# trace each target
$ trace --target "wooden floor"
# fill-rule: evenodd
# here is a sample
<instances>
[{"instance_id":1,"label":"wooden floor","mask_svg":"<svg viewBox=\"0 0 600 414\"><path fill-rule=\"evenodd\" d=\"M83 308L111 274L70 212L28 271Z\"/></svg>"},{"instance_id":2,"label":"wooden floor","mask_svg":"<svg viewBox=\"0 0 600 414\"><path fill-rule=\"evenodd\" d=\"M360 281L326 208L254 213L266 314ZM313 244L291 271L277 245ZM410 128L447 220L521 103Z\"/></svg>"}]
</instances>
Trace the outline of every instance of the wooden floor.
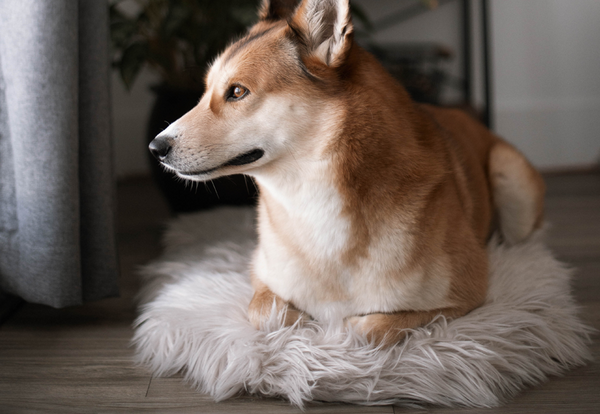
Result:
<instances>
[{"instance_id":1,"label":"wooden floor","mask_svg":"<svg viewBox=\"0 0 600 414\"><path fill-rule=\"evenodd\" d=\"M90 303L81 307L59 310L37 305L26 304L0 328L0 413L53 412L132 412L273 413L301 412L284 401L243 397L219 403L188 388L179 378L152 378L145 368L134 366L129 342L132 335L131 325L136 313L133 298L139 286L135 268L159 255L162 224L168 217L166 208L152 184L145 180L123 182L119 187L119 243L121 259L121 297ZM547 218L551 225L549 243L560 258L578 269L574 281L574 294L582 306L581 316L591 326L600 329L600 174L548 176ZM462 410L431 408L424 410L388 406L368 407L334 404L313 404L306 411L310 413L413 413L428 411L448 414L461 412L510 413L600 413L600 353L599 338L595 335L592 347L595 360L587 366L575 370L560 378L553 378L547 383L525 391L507 406L489 410Z\"/></svg>"}]
</instances>

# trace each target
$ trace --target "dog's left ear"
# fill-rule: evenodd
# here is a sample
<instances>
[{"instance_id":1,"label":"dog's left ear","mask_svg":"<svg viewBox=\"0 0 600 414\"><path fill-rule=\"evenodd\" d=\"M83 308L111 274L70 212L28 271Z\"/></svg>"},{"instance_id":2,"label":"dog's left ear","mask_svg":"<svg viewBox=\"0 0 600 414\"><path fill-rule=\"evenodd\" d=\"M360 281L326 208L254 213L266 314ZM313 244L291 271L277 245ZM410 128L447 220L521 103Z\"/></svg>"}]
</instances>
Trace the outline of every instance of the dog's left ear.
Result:
<instances>
[{"instance_id":1,"label":"dog's left ear","mask_svg":"<svg viewBox=\"0 0 600 414\"><path fill-rule=\"evenodd\" d=\"M269 21L286 20L290 18L294 12L299 3L299 0L262 0L261 5L259 9L259 19L262 21Z\"/></svg>"},{"instance_id":2,"label":"dog's left ear","mask_svg":"<svg viewBox=\"0 0 600 414\"><path fill-rule=\"evenodd\" d=\"M306 47L305 53L310 57L314 57L329 67L338 67L345 61L351 45L353 28L350 11L349 0L303 0L292 18L288 22L291 28L302 38L302 42Z\"/></svg>"}]
</instances>

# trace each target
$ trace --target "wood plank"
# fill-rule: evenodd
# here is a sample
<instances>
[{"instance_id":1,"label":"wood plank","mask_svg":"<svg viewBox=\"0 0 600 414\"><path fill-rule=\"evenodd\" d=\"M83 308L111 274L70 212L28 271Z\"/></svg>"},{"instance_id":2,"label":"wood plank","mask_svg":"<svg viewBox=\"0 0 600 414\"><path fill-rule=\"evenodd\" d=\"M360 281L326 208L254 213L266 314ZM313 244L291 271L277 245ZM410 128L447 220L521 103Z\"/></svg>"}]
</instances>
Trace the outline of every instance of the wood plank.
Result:
<instances>
[{"instance_id":1,"label":"wood plank","mask_svg":"<svg viewBox=\"0 0 600 414\"><path fill-rule=\"evenodd\" d=\"M253 396L242 395L222 402L215 402L209 395L201 394L186 384L181 376L177 375L169 378L153 378L150 385L147 396L147 401L173 401L198 404L202 406L204 413L224 413L233 412L256 413L302 413L303 411L290 405L288 401L271 398L260 398ZM369 414L392 413L394 409L390 406L376 406L370 407L347 404L317 403L312 403L307 405L304 412L317 414L336 413Z\"/></svg>"},{"instance_id":2,"label":"wood plank","mask_svg":"<svg viewBox=\"0 0 600 414\"><path fill-rule=\"evenodd\" d=\"M3 412L33 412L37 411L56 412L67 412L66 408L75 408L79 410L84 407L92 407L107 402L128 402L132 403L143 400L148 386L149 377L146 371L133 365L130 358L96 357L77 357L71 355L60 357L28 357L5 359L0 359L0 399ZM59 410L50 410L48 405L63 408Z\"/></svg>"}]
</instances>

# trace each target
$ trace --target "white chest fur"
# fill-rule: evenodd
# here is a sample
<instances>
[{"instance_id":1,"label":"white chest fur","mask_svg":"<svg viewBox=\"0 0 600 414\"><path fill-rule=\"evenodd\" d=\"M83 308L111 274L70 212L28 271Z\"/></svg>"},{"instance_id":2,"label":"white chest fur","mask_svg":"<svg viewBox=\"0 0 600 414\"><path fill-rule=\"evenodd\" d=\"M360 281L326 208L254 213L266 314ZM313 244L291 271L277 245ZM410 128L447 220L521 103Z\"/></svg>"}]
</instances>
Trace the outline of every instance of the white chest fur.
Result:
<instances>
[{"instance_id":1,"label":"white chest fur","mask_svg":"<svg viewBox=\"0 0 600 414\"><path fill-rule=\"evenodd\" d=\"M333 260L345 248L348 242L350 227L350 221L342 215L343 202L335 186L326 178L327 174L325 165L318 165L312 172L305 175L304 180L290 180L283 183L274 183L269 180L260 180L264 190L268 192L274 203L264 208L270 208L271 220L265 223L270 230L285 234L294 239L297 247L319 260ZM276 229L272 226L285 227Z\"/></svg>"},{"instance_id":2,"label":"white chest fur","mask_svg":"<svg viewBox=\"0 0 600 414\"><path fill-rule=\"evenodd\" d=\"M427 267L404 269L412 242L410 234L402 225L386 226L373 230L366 257L350 264L347 260L347 252L353 236L350 219L344 212L343 200L336 187L330 180L331 175L325 164L318 164L310 171L304 171L302 179L258 177L262 191L267 192L268 203L261 203L259 218L260 241L253 262L255 274L276 294L319 320L340 320L348 316L379 312L391 312L399 310L419 310L434 309L448 305L445 301L449 286L446 258L433 258Z\"/></svg>"}]
</instances>

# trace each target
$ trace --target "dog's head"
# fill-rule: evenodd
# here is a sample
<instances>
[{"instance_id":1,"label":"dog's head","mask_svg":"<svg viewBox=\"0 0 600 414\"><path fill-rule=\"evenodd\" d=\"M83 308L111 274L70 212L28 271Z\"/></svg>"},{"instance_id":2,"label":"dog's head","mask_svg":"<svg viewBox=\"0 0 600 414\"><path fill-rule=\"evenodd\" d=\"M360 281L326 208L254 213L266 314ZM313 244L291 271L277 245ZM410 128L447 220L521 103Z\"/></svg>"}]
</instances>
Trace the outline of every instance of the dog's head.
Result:
<instances>
[{"instance_id":1,"label":"dog's head","mask_svg":"<svg viewBox=\"0 0 600 414\"><path fill-rule=\"evenodd\" d=\"M215 60L207 75L205 93L196 107L171 125L151 142L150 150L166 168L174 171L182 178L201 181L236 173L257 173L287 162L294 163L297 156L316 156L322 144L322 139L336 129L341 110L336 100L341 80L340 74L352 47L352 29L348 0L302 0L299 5L297 0L263 0L259 14L260 20L245 36L230 46Z\"/></svg>"}]
</instances>

